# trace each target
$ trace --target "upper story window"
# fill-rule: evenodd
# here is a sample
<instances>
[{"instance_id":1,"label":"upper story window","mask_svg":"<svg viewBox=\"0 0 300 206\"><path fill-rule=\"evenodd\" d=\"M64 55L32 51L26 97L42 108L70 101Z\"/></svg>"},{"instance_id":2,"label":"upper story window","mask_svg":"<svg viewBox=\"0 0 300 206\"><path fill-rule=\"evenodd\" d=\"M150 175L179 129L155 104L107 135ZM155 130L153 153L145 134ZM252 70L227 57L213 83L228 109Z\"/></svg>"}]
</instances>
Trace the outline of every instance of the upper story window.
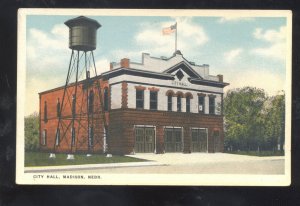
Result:
<instances>
[{"instance_id":1,"label":"upper story window","mask_svg":"<svg viewBox=\"0 0 300 206\"><path fill-rule=\"evenodd\" d=\"M105 88L104 91L104 111L108 111L109 109L109 101L108 88Z\"/></svg>"},{"instance_id":2,"label":"upper story window","mask_svg":"<svg viewBox=\"0 0 300 206\"><path fill-rule=\"evenodd\" d=\"M187 96L186 99L186 112L190 112L190 96Z\"/></svg>"},{"instance_id":3,"label":"upper story window","mask_svg":"<svg viewBox=\"0 0 300 206\"><path fill-rule=\"evenodd\" d=\"M47 101L45 101L44 104L44 122L46 123L48 121L47 110Z\"/></svg>"},{"instance_id":4,"label":"upper story window","mask_svg":"<svg viewBox=\"0 0 300 206\"><path fill-rule=\"evenodd\" d=\"M168 111L172 111L172 95L170 94L166 97L168 97Z\"/></svg>"},{"instance_id":5,"label":"upper story window","mask_svg":"<svg viewBox=\"0 0 300 206\"><path fill-rule=\"evenodd\" d=\"M60 112L61 108L59 107L61 107L59 97L57 100L56 111L57 109L57 117L60 117Z\"/></svg>"},{"instance_id":6,"label":"upper story window","mask_svg":"<svg viewBox=\"0 0 300 206\"><path fill-rule=\"evenodd\" d=\"M178 91L177 93L176 91L177 101L177 111L180 112L182 111L182 107L181 109L182 105L182 97L184 96L182 92Z\"/></svg>"},{"instance_id":7,"label":"upper story window","mask_svg":"<svg viewBox=\"0 0 300 206\"><path fill-rule=\"evenodd\" d=\"M191 104L191 100L193 97L193 95L189 92L188 91L185 95L186 99L186 112L190 113L188 112L190 112Z\"/></svg>"},{"instance_id":8,"label":"upper story window","mask_svg":"<svg viewBox=\"0 0 300 206\"><path fill-rule=\"evenodd\" d=\"M180 112L181 112L181 104L182 106L181 102L182 104L181 100L182 102L182 97L181 96L177 96L177 111Z\"/></svg>"},{"instance_id":9,"label":"upper story window","mask_svg":"<svg viewBox=\"0 0 300 206\"><path fill-rule=\"evenodd\" d=\"M215 96L209 96L209 114L215 114Z\"/></svg>"},{"instance_id":10,"label":"upper story window","mask_svg":"<svg viewBox=\"0 0 300 206\"><path fill-rule=\"evenodd\" d=\"M198 96L198 109L199 113L204 113L205 111L205 96Z\"/></svg>"},{"instance_id":11,"label":"upper story window","mask_svg":"<svg viewBox=\"0 0 300 206\"><path fill-rule=\"evenodd\" d=\"M88 113L91 114L93 113L94 107L94 93L92 89L89 93L88 102Z\"/></svg>"},{"instance_id":12,"label":"upper story window","mask_svg":"<svg viewBox=\"0 0 300 206\"><path fill-rule=\"evenodd\" d=\"M158 92L156 91L150 91L150 110L157 110L157 98L158 100L157 96Z\"/></svg>"},{"instance_id":13,"label":"upper story window","mask_svg":"<svg viewBox=\"0 0 300 206\"><path fill-rule=\"evenodd\" d=\"M144 90L136 90L136 108L139 109L144 109Z\"/></svg>"},{"instance_id":14,"label":"upper story window","mask_svg":"<svg viewBox=\"0 0 300 206\"><path fill-rule=\"evenodd\" d=\"M167 105L168 103L167 108L168 111L172 111L173 109L172 110L173 105L173 101L174 91L173 90L169 90L166 92L167 100Z\"/></svg>"}]
</instances>

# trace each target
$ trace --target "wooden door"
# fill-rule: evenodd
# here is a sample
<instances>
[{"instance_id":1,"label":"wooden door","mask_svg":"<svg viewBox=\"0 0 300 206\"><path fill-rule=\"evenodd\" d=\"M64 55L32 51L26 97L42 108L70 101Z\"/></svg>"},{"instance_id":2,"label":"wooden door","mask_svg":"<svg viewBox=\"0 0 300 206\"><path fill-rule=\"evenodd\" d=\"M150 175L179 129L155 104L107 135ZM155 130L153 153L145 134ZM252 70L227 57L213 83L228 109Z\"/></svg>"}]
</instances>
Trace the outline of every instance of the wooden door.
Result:
<instances>
[{"instance_id":1,"label":"wooden door","mask_svg":"<svg viewBox=\"0 0 300 206\"><path fill-rule=\"evenodd\" d=\"M204 129L192 129L192 152L207 152L207 129L203 128Z\"/></svg>"},{"instance_id":2,"label":"wooden door","mask_svg":"<svg viewBox=\"0 0 300 206\"><path fill-rule=\"evenodd\" d=\"M164 131L164 136L165 152L182 152L182 129L180 128L166 128Z\"/></svg>"},{"instance_id":3,"label":"wooden door","mask_svg":"<svg viewBox=\"0 0 300 206\"><path fill-rule=\"evenodd\" d=\"M145 147L144 152L150 152L150 153L154 152L154 144L155 132L154 128L145 128L145 130L144 135L145 133L144 141L145 141L144 143Z\"/></svg>"},{"instance_id":4,"label":"wooden door","mask_svg":"<svg viewBox=\"0 0 300 206\"><path fill-rule=\"evenodd\" d=\"M135 127L135 152L139 153L143 153L154 152L155 144L154 146L155 140L155 129L153 128Z\"/></svg>"},{"instance_id":5,"label":"wooden door","mask_svg":"<svg viewBox=\"0 0 300 206\"><path fill-rule=\"evenodd\" d=\"M139 153L140 152L144 152L145 148L144 141L144 128L137 127L136 129L135 127L135 152Z\"/></svg>"}]
</instances>

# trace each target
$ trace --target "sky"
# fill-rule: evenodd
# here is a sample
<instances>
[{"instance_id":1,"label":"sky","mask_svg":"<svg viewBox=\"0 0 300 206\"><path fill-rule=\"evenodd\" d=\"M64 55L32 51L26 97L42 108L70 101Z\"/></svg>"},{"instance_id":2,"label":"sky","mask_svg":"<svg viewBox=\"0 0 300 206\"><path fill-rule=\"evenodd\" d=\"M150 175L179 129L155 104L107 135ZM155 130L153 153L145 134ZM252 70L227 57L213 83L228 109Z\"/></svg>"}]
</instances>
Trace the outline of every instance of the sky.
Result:
<instances>
[{"instance_id":1,"label":"sky","mask_svg":"<svg viewBox=\"0 0 300 206\"><path fill-rule=\"evenodd\" d=\"M177 22L178 48L186 59L200 65L209 64L211 75L223 74L225 82L231 83L224 90L225 92L231 89L246 86L252 86L264 89L268 95L276 95L280 90L284 90L286 73L287 22L285 17L200 17L136 16L86 16L96 20L102 25L97 32L97 48L94 52L98 74L109 70L109 62L118 62L123 58L128 58L134 62L141 62L142 53L146 52L155 57L170 57L174 52L175 38L174 34L168 35L162 35L162 28L170 26ZM50 89L63 85L67 74L71 51L68 47L68 28L63 22L78 16L27 15L26 22L26 84L25 117L39 110L38 93Z\"/></svg>"}]
</instances>

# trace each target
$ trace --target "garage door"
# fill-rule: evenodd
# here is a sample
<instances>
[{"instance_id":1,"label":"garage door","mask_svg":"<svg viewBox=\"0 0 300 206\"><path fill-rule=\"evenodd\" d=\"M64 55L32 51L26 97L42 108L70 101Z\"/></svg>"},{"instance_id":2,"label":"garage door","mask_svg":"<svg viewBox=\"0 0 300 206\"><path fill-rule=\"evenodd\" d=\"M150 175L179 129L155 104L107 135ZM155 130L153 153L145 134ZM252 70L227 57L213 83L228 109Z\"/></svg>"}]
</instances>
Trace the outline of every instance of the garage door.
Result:
<instances>
[{"instance_id":1,"label":"garage door","mask_svg":"<svg viewBox=\"0 0 300 206\"><path fill-rule=\"evenodd\" d=\"M164 138L165 152L182 152L182 129L180 128L165 128L164 133Z\"/></svg>"},{"instance_id":2,"label":"garage door","mask_svg":"<svg viewBox=\"0 0 300 206\"><path fill-rule=\"evenodd\" d=\"M135 152L140 153L150 153L154 152L155 146L154 148L155 130L154 128L142 127L136 127L135 130Z\"/></svg>"},{"instance_id":3,"label":"garage door","mask_svg":"<svg viewBox=\"0 0 300 206\"><path fill-rule=\"evenodd\" d=\"M198 128L196 129L192 129L192 135L191 133L192 139L192 149L191 147L192 152L207 152L207 129L205 128Z\"/></svg>"}]
</instances>

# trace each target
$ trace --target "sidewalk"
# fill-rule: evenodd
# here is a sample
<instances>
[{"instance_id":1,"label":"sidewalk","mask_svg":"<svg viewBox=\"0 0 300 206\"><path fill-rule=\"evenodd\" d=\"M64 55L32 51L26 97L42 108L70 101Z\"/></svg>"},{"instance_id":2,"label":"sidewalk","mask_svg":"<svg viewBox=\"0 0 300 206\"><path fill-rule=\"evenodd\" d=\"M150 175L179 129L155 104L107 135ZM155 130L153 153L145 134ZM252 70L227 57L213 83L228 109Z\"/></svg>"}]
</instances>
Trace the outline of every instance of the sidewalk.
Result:
<instances>
[{"instance_id":1,"label":"sidewalk","mask_svg":"<svg viewBox=\"0 0 300 206\"><path fill-rule=\"evenodd\" d=\"M104 172L105 171L109 173L113 171L110 169L115 169L114 171L120 171L120 168L127 168L127 171L137 170L138 171L145 170L146 173L150 170L156 171L157 170L161 171L166 170L169 172L175 168L178 170L184 170L200 172L205 169L210 168L209 172L220 171L225 171L227 167L231 168L237 165L244 168L243 171L249 171L251 166L259 165L257 170L265 165L282 165L284 167L285 156L268 156L264 157L241 155L222 153L193 153L189 154L175 153L158 154L148 153L139 153L134 155L126 155L128 156L147 160L149 161L143 162L112 163L100 164L69 165L59 166L47 166L29 167L25 167L25 173L48 172L83 171L99 171ZM152 166L158 166L156 167L150 167ZM158 167L163 166L165 167Z\"/></svg>"},{"instance_id":2,"label":"sidewalk","mask_svg":"<svg viewBox=\"0 0 300 206\"><path fill-rule=\"evenodd\" d=\"M163 164L172 165L188 165L203 164L210 163L208 164L227 163L235 162L237 163L244 162L248 162L250 163L254 161L265 161L284 160L285 156L263 156L265 157L252 156L235 154L221 153L194 153L186 154L178 153L174 153L156 154L156 155L148 153L138 153L134 155L127 155L127 156L136 158L145 159Z\"/></svg>"}]
</instances>

